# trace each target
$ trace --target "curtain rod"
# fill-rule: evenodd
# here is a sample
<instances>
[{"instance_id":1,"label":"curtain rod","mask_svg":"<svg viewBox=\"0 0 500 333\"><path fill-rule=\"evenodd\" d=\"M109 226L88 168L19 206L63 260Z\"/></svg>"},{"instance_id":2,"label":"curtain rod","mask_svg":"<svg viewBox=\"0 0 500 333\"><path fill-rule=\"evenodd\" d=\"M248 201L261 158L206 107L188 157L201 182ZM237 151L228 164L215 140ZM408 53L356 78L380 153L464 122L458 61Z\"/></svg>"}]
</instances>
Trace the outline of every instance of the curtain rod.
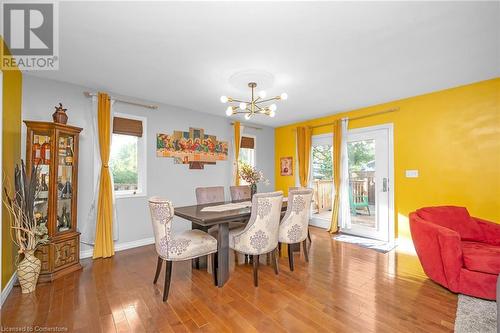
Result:
<instances>
[{"instance_id":1,"label":"curtain rod","mask_svg":"<svg viewBox=\"0 0 500 333\"><path fill-rule=\"evenodd\" d=\"M245 127L250 128L257 130L262 130L262 128L258 127L250 126L252 125L247 125L243 123L240 124ZM234 122L231 122L230 125L234 125Z\"/></svg>"},{"instance_id":2,"label":"curtain rod","mask_svg":"<svg viewBox=\"0 0 500 333\"><path fill-rule=\"evenodd\" d=\"M116 101L127 104L132 105L139 106L147 108L156 110L159 107L157 105L147 104L135 102L118 98L117 98L110 96L110 98ZM87 92L83 92L86 97L95 97L99 94Z\"/></svg>"},{"instance_id":3,"label":"curtain rod","mask_svg":"<svg viewBox=\"0 0 500 333\"><path fill-rule=\"evenodd\" d=\"M351 117L346 117L350 120L349 121L357 120L370 117L379 115L387 113L394 112L400 110L400 109L401 108L398 107L394 108L377 112L365 115L355 117L349 118ZM328 122L330 123L319 124L321 125L310 126L309 128L313 129L314 128L329 126L334 124L334 122Z\"/></svg>"}]
</instances>

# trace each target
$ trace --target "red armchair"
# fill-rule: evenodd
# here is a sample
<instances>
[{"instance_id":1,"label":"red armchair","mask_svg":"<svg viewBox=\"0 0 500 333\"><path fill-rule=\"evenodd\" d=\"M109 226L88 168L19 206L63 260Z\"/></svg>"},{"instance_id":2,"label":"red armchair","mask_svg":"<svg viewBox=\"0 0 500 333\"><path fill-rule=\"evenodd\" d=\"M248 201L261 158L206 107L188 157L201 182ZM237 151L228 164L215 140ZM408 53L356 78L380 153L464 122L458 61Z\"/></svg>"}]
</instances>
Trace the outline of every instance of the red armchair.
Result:
<instances>
[{"instance_id":1,"label":"red armchair","mask_svg":"<svg viewBox=\"0 0 500 333\"><path fill-rule=\"evenodd\" d=\"M492 300L496 300L496 283L500 269L500 225L470 216L466 208L451 206L421 208L410 214L410 230L417 254L425 272L432 280L454 292Z\"/></svg>"}]
</instances>

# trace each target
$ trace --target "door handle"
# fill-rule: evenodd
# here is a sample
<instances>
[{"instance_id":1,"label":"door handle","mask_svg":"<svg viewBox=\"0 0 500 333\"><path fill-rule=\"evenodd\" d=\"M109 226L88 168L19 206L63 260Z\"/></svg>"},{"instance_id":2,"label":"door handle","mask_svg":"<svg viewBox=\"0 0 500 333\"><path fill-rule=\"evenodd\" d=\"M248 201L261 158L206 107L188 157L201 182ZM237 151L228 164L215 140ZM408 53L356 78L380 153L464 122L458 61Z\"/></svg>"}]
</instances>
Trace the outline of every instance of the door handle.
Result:
<instances>
[{"instance_id":1,"label":"door handle","mask_svg":"<svg viewBox=\"0 0 500 333\"><path fill-rule=\"evenodd\" d=\"M382 183L382 192L388 192L388 178L383 178Z\"/></svg>"}]
</instances>

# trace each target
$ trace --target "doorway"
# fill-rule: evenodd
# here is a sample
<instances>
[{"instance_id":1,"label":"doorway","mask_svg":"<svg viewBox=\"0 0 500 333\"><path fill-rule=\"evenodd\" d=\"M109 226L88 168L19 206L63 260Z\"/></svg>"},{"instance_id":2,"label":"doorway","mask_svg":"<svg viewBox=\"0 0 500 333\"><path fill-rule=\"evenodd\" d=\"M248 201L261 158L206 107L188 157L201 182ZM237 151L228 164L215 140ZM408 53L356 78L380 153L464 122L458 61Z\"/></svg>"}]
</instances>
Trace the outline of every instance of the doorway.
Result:
<instances>
[{"instance_id":1,"label":"doorway","mask_svg":"<svg viewBox=\"0 0 500 333\"><path fill-rule=\"evenodd\" d=\"M349 183L349 201L351 220L351 228L341 228L342 232L358 236L370 238L392 243L394 239L394 228L393 189L391 185L393 177L393 129L392 124L383 125L350 130L347 137L348 153Z\"/></svg>"},{"instance_id":2,"label":"doorway","mask_svg":"<svg viewBox=\"0 0 500 333\"><path fill-rule=\"evenodd\" d=\"M313 190L313 202L311 208L311 219L310 224L321 228L327 229L331 226L333 190L333 165L332 161L333 145L333 133L317 135L312 136L311 150L310 186Z\"/></svg>"}]
</instances>

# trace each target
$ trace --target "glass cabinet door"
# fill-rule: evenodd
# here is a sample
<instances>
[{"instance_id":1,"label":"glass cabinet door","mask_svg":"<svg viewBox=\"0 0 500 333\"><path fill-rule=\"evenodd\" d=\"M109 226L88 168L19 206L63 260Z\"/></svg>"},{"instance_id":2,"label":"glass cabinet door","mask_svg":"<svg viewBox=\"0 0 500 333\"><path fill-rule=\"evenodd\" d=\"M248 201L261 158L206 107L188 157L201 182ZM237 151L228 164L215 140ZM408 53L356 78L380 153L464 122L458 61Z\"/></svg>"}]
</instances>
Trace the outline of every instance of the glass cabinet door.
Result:
<instances>
[{"instance_id":1,"label":"glass cabinet door","mask_svg":"<svg viewBox=\"0 0 500 333\"><path fill-rule=\"evenodd\" d=\"M56 224L57 228L57 232L63 232L72 229L72 212L73 172L74 140L74 136L66 133L60 133L58 137L57 148L57 179L56 183L57 189L57 219Z\"/></svg>"},{"instance_id":2,"label":"glass cabinet door","mask_svg":"<svg viewBox=\"0 0 500 333\"><path fill-rule=\"evenodd\" d=\"M31 165L37 168L36 177L38 185L38 188L35 195L34 210L34 216L39 224L48 222L48 211L50 166L51 152L51 135L49 132L37 131L32 132L33 138L32 137ZM28 173L31 171L27 170L25 171Z\"/></svg>"}]
</instances>

